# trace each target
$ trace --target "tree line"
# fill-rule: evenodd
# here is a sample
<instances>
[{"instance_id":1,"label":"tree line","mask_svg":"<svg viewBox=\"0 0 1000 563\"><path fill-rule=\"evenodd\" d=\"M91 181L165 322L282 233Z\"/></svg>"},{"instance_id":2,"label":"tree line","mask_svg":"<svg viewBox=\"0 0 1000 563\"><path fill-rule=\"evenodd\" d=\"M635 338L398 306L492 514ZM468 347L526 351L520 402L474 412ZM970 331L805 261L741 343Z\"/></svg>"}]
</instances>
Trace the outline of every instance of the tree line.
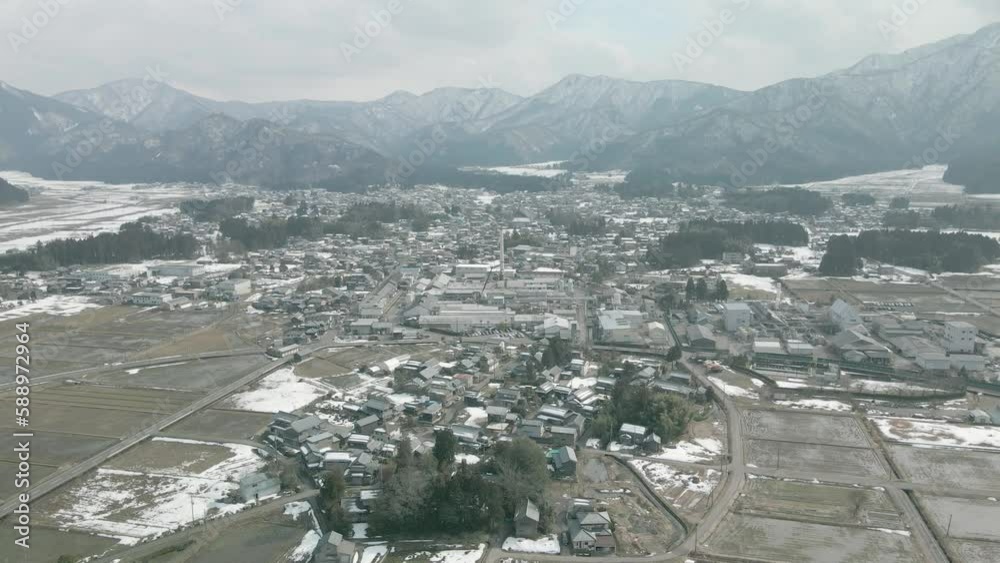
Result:
<instances>
[{"instance_id":1,"label":"tree line","mask_svg":"<svg viewBox=\"0 0 1000 563\"><path fill-rule=\"evenodd\" d=\"M522 176L494 173L487 171L480 171L462 170L452 167L429 165L424 165L416 169L409 177L399 179L401 184L408 186L440 184L455 188L482 189L502 194L517 192L536 192L551 191L571 185L568 179L572 176L568 173L554 177L528 176Z\"/></svg>"},{"instance_id":2,"label":"tree line","mask_svg":"<svg viewBox=\"0 0 1000 563\"><path fill-rule=\"evenodd\" d=\"M532 500L545 515L551 512L545 502L544 492L548 479L547 461L541 448L528 438L519 437L509 442L500 442L495 445L489 460L479 465L470 465L464 462L456 463L457 441L448 429L435 432L435 443L431 456L415 457L405 439L400 445L396 456L388 470L389 478L385 480L381 495L374 501L369 518L370 531L377 535L444 533L452 534L475 531L500 529L504 522L514 516L519 504L526 499Z\"/></svg>"},{"instance_id":3,"label":"tree line","mask_svg":"<svg viewBox=\"0 0 1000 563\"><path fill-rule=\"evenodd\" d=\"M730 207L747 212L775 214L786 214L802 216L818 216L827 212L832 206L832 201L818 193L798 187L794 188L778 188L767 190L750 190L730 191L725 196L725 202Z\"/></svg>"},{"instance_id":4,"label":"tree line","mask_svg":"<svg viewBox=\"0 0 1000 563\"><path fill-rule=\"evenodd\" d=\"M151 259L189 259L195 256L199 248L198 240L189 233L161 233L153 230L149 225L138 222L124 223L116 233L103 233L80 239L61 239L37 244L31 249L21 252L10 253L0 256L0 269L7 271L48 270L69 265L130 263Z\"/></svg>"},{"instance_id":5,"label":"tree line","mask_svg":"<svg viewBox=\"0 0 1000 563\"><path fill-rule=\"evenodd\" d=\"M665 442L673 441L681 437L686 430L688 425L696 417L696 409L692 403L678 396L653 389L643 382L635 380L636 367L627 364L615 384L610 400L603 405L591 424L592 436L601 440L604 445L614 440L623 424L627 423L643 426L655 433Z\"/></svg>"},{"instance_id":6,"label":"tree line","mask_svg":"<svg viewBox=\"0 0 1000 563\"><path fill-rule=\"evenodd\" d=\"M180 202L179 207L181 212L200 222L218 222L234 216L252 211L256 200L252 197L244 196L237 196L205 200L187 200Z\"/></svg>"},{"instance_id":7,"label":"tree line","mask_svg":"<svg viewBox=\"0 0 1000 563\"><path fill-rule=\"evenodd\" d=\"M1000 243L989 237L964 233L942 233L934 231L885 230L862 231L858 236L841 235L830 239L820 266L820 273L831 276L851 276L857 272L862 258L925 270L934 273L946 271L971 273L979 270L983 265L994 262L1000 255Z\"/></svg>"},{"instance_id":8,"label":"tree line","mask_svg":"<svg viewBox=\"0 0 1000 563\"><path fill-rule=\"evenodd\" d=\"M852 193L846 193L841 196L841 200L843 204L849 207L866 207L875 205L877 201L875 197L870 194L866 193L850 192Z\"/></svg>"},{"instance_id":9,"label":"tree line","mask_svg":"<svg viewBox=\"0 0 1000 563\"><path fill-rule=\"evenodd\" d=\"M801 225L785 221L768 221L720 222L712 220L690 222L683 224L679 231L666 235L647 251L646 260L651 267L664 269L693 267L704 259L721 259L725 252L752 252L754 244L769 244L783 246L803 246L809 243L809 234Z\"/></svg>"},{"instance_id":10,"label":"tree line","mask_svg":"<svg viewBox=\"0 0 1000 563\"><path fill-rule=\"evenodd\" d=\"M904 211L898 210L887 212L883 220L883 226L890 228L906 228L910 229L923 228L931 229L950 228L992 230L1000 229L1000 211L990 206L964 206L954 205L938 207L927 213L911 210Z\"/></svg>"},{"instance_id":11,"label":"tree line","mask_svg":"<svg viewBox=\"0 0 1000 563\"><path fill-rule=\"evenodd\" d=\"M572 211L559 211L551 209L546 212L546 217L553 226L565 228L567 233L572 236L597 236L604 235L607 231L607 223L605 217L584 217Z\"/></svg>"}]
</instances>

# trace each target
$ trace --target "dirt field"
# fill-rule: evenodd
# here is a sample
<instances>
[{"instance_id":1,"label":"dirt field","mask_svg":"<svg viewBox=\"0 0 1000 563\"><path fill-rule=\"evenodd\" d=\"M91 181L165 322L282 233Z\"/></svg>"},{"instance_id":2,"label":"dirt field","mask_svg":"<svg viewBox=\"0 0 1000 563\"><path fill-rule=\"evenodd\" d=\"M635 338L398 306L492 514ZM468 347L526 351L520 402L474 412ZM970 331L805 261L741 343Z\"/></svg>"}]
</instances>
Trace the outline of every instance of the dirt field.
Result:
<instances>
[{"instance_id":1,"label":"dirt field","mask_svg":"<svg viewBox=\"0 0 1000 563\"><path fill-rule=\"evenodd\" d=\"M1000 560L1000 543L960 540L950 540L952 550L960 557L963 563L994 563Z\"/></svg>"},{"instance_id":2,"label":"dirt field","mask_svg":"<svg viewBox=\"0 0 1000 563\"><path fill-rule=\"evenodd\" d=\"M116 546L117 541L113 539L92 535L50 528L35 524L31 529L30 554L12 551L16 549L13 543L16 538L15 533L11 526L4 525L0 529L0 561L14 563L55 563L61 555L69 555L84 556L108 552Z\"/></svg>"},{"instance_id":3,"label":"dirt field","mask_svg":"<svg viewBox=\"0 0 1000 563\"><path fill-rule=\"evenodd\" d=\"M33 371L39 375L97 366L147 357L157 349L169 351L169 345L187 340L182 353L192 353L192 347L207 346L211 348L219 343L219 339L206 338L198 340L199 331L206 331L225 317L226 311L214 309L174 311L168 312L124 306L112 306L85 310L73 316L59 317L44 315L26 318L31 322ZM26 319L0 322L0 338L13 334L15 324ZM13 347L0 349L0 361L12 358Z\"/></svg>"},{"instance_id":4,"label":"dirt field","mask_svg":"<svg viewBox=\"0 0 1000 563\"><path fill-rule=\"evenodd\" d=\"M57 466L87 458L113 444L117 441L109 438L90 438L83 436L67 434L35 431L32 440L32 463L33 467L41 465ZM16 461L13 451L15 444L15 439L10 432L3 431L0 435L0 461L12 462Z\"/></svg>"},{"instance_id":5,"label":"dirt field","mask_svg":"<svg viewBox=\"0 0 1000 563\"><path fill-rule=\"evenodd\" d=\"M864 448L854 448L761 440L750 440L745 443L747 463L763 468L777 468L808 472L820 472L871 477L889 477L889 471L881 462L873 450Z\"/></svg>"},{"instance_id":6,"label":"dirt field","mask_svg":"<svg viewBox=\"0 0 1000 563\"><path fill-rule=\"evenodd\" d=\"M184 473L199 473L231 457L231 451L225 447L207 444L192 444L177 442L147 441L110 460L102 467L131 471L175 474L174 468L183 468Z\"/></svg>"},{"instance_id":7,"label":"dirt field","mask_svg":"<svg viewBox=\"0 0 1000 563\"><path fill-rule=\"evenodd\" d=\"M107 384L164 389L174 389L188 391L207 391L221 387L264 365L269 360L262 355L254 355L181 362L167 362L161 367L137 368L130 370L99 375L92 380Z\"/></svg>"},{"instance_id":8,"label":"dirt field","mask_svg":"<svg viewBox=\"0 0 1000 563\"><path fill-rule=\"evenodd\" d=\"M696 517L704 514L711 505L710 496L718 484L721 474L717 468L694 469L689 466L683 467L673 466L668 462L657 463L644 460L634 460L629 463L644 474L647 480L651 482L659 495L685 517Z\"/></svg>"},{"instance_id":9,"label":"dirt field","mask_svg":"<svg viewBox=\"0 0 1000 563\"><path fill-rule=\"evenodd\" d=\"M882 531L859 527L834 526L730 513L702 549L708 553L774 561L829 563L912 563L917 561L917 550L907 532Z\"/></svg>"},{"instance_id":10,"label":"dirt field","mask_svg":"<svg viewBox=\"0 0 1000 563\"><path fill-rule=\"evenodd\" d=\"M163 434L178 437L194 437L207 440L246 440L263 430L271 420L273 416L263 413L214 409L201 411L166 429Z\"/></svg>"},{"instance_id":11,"label":"dirt field","mask_svg":"<svg viewBox=\"0 0 1000 563\"><path fill-rule=\"evenodd\" d=\"M37 389L32 394L31 429L40 431L109 439L116 439L138 429L151 424L161 417L174 412L198 397L194 395L169 391L142 389L123 389L85 385L62 385ZM0 402L1 408L13 409L13 401L8 392Z\"/></svg>"},{"instance_id":12,"label":"dirt field","mask_svg":"<svg viewBox=\"0 0 1000 563\"><path fill-rule=\"evenodd\" d=\"M950 522L950 536L957 539L976 540L995 542L1000 542L1000 503L984 499L978 500L951 498L931 496L920 496L921 503L938 529L947 531Z\"/></svg>"},{"instance_id":13,"label":"dirt field","mask_svg":"<svg viewBox=\"0 0 1000 563\"><path fill-rule=\"evenodd\" d=\"M866 448L871 447L871 443L860 423L855 418L848 416L837 416L800 412L751 410L743 413L744 428L748 437L779 441L786 441Z\"/></svg>"},{"instance_id":14,"label":"dirt field","mask_svg":"<svg viewBox=\"0 0 1000 563\"><path fill-rule=\"evenodd\" d=\"M215 563L222 562L271 563L287 560L286 555L297 546L307 531L305 524L292 522L288 519L276 516L271 519L256 520L229 527L209 544L199 549L197 553L184 554L181 558L169 559L176 563L183 561L187 563Z\"/></svg>"},{"instance_id":15,"label":"dirt field","mask_svg":"<svg viewBox=\"0 0 1000 563\"><path fill-rule=\"evenodd\" d=\"M6 500L17 493L24 492L23 489L19 489L15 488L13 475L17 472L17 464L12 461L0 461L0 475L6 477L0 481L0 499ZM56 470L55 466L33 463L31 469L32 482L38 482ZM1 554L3 549L0 549Z\"/></svg>"},{"instance_id":16,"label":"dirt field","mask_svg":"<svg viewBox=\"0 0 1000 563\"><path fill-rule=\"evenodd\" d=\"M937 485L944 487L995 489L1000 481L1000 454L948 448L921 448L899 445L890 445L886 448L905 478L918 483Z\"/></svg>"},{"instance_id":17,"label":"dirt field","mask_svg":"<svg viewBox=\"0 0 1000 563\"><path fill-rule=\"evenodd\" d=\"M789 517L833 525L852 525L905 530L903 522L891 500L884 491L762 478L754 478L749 481L733 507L736 512L752 515Z\"/></svg>"},{"instance_id":18,"label":"dirt field","mask_svg":"<svg viewBox=\"0 0 1000 563\"><path fill-rule=\"evenodd\" d=\"M329 350L316 355L313 359L304 362L296 367L296 375L303 377L327 377L347 374L360 367L371 366L384 361L405 356L411 359L426 359L432 356L441 347L431 344L409 345L361 348L353 348Z\"/></svg>"}]
</instances>

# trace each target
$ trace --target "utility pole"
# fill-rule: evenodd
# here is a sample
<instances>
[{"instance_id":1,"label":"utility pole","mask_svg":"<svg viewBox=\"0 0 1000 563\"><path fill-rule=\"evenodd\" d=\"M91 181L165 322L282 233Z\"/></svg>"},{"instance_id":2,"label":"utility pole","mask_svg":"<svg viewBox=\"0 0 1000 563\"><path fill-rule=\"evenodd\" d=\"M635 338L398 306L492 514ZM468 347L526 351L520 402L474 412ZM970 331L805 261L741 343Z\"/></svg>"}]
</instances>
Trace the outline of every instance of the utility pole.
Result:
<instances>
[{"instance_id":1,"label":"utility pole","mask_svg":"<svg viewBox=\"0 0 1000 563\"><path fill-rule=\"evenodd\" d=\"M947 529L946 536L950 538L950 531L952 523L953 514L950 514L949 517L948 525Z\"/></svg>"}]
</instances>

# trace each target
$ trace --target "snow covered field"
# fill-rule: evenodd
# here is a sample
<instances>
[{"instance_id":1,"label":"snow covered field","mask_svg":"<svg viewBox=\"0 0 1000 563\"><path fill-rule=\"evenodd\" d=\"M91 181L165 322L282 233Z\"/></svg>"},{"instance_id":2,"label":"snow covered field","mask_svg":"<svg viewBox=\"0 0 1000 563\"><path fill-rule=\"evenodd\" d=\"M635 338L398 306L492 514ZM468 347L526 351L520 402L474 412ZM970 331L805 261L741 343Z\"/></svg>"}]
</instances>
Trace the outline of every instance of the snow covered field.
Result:
<instances>
[{"instance_id":1,"label":"snow covered field","mask_svg":"<svg viewBox=\"0 0 1000 563\"><path fill-rule=\"evenodd\" d=\"M872 417L872 421L886 438L916 445L972 447L985 448L1000 450L1000 428L951 424L943 422L938 422L900 418Z\"/></svg>"},{"instance_id":2,"label":"snow covered field","mask_svg":"<svg viewBox=\"0 0 1000 563\"><path fill-rule=\"evenodd\" d=\"M320 534L313 530L309 530L298 545L289 556L289 561L293 563L303 563L310 560L315 550L321 539Z\"/></svg>"},{"instance_id":3,"label":"snow covered field","mask_svg":"<svg viewBox=\"0 0 1000 563\"><path fill-rule=\"evenodd\" d=\"M502 546L502 551L528 553L537 553L558 555L560 552L560 546L557 537L553 535L549 535L535 540L523 538L509 537L505 540Z\"/></svg>"},{"instance_id":4,"label":"snow covered field","mask_svg":"<svg viewBox=\"0 0 1000 563\"><path fill-rule=\"evenodd\" d=\"M843 178L829 181L800 184L804 188L826 194L839 195L852 192L870 193L878 197L907 196L916 201L926 198L931 198L935 201L940 201L944 198L961 198L963 187L945 183L943 177L947 167L943 165L934 165L918 169L893 171Z\"/></svg>"},{"instance_id":5,"label":"snow covered field","mask_svg":"<svg viewBox=\"0 0 1000 563\"><path fill-rule=\"evenodd\" d=\"M229 449L229 457L202 471L192 472L187 468L195 462L186 462L174 467L154 472L102 468L72 485L62 495L61 508L51 515L59 526L119 539L122 543L130 545L192 523L192 510L196 520L237 512L245 508L245 504L229 504L221 502L227 494L237 489L240 478L263 467L264 461L248 446L237 444L220 444L156 437L153 442L166 442Z\"/></svg>"},{"instance_id":6,"label":"snow covered field","mask_svg":"<svg viewBox=\"0 0 1000 563\"><path fill-rule=\"evenodd\" d=\"M52 295L32 302L28 301L22 302L5 302L0 305L0 321L4 321L21 318L38 314L47 314L55 316L72 316L88 309L101 308L100 304L89 298L81 296L59 295Z\"/></svg>"},{"instance_id":7,"label":"snow covered field","mask_svg":"<svg viewBox=\"0 0 1000 563\"><path fill-rule=\"evenodd\" d=\"M676 488L680 487L688 491L703 494L709 494L719 482L719 472L711 469L706 469L706 478L702 478L695 474L681 471L663 463L659 463L646 460L632 460L628 463L641 472L654 486L657 491L671 491Z\"/></svg>"},{"instance_id":8,"label":"snow covered field","mask_svg":"<svg viewBox=\"0 0 1000 563\"><path fill-rule=\"evenodd\" d=\"M757 392L726 383L720 377L710 376L708 378L712 383L716 385L727 395L731 397L739 397L751 399L757 399Z\"/></svg>"},{"instance_id":9,"label":"snow covered field","mask_svg":"<svg viewBox=\"0 0 1000 563\"><path fill-rule=\"evenodd\" d=\"M226 402L229 408L258 412L275 413L281 411L289 412L306 406L325 395L327 391L318 387L308 380L300 378L294 375L294 368L286 367L271 374L262 379L254 389L234 395Z\"/></svg>"},{"instance_id":10,"label":"snow covered field","mask_svg":"<svg viewBox=\"0 0 1000 563\"><path fill-rule=\"evenodd\" d=\"M691 441L686 441L680 442L674 447L666 447L659 453L653 456L658 459L692 463L712 460L721 454L723 450L723 445L720 440L713 438L698 438Z\"/></svg>"},{"instance_id":11,"label":"snow covered field","mask_svg":"<svg viewBox=\"0 0 1000 563\"><path fill-rule=\"evenodd\" d=\"M553 161L547 162L528 164L516 166L505 166L485 168L465 168L462 170L494 172L492 173L514 176L530 176L548 178L552 178L569 172L559 168L554 168L566 161Z\"/></svg>"},{"instance_id":12,"label":"snow covered field","mask_svg":"<svg viewBox=\"0 0 1000 563\"><path fill-rule=\"evenodd\" d=\"M41 179L22 172L2 171L0 175L14 185L30 189L32 198L29 203L5 209L0 219L0 253L12 249L23 249L36 243L65 238L79 238L93 234L117 231L122 224L144 217L176 213L174 201L201 196L203 190L195 186L176 184L134 184L112 185L99 182L58 181Z\"/></svg>"},{"instance_id":13,"label":"snow covered field","mask_svg":"<svg viewBox=\"0 0 1000 563\"><path fill-rule=\"evenodd\" d=\"M823 410L837 412L849 412L853 409L850 405L839 401L816 399L799 399L801 400L775 401L775 404L778 405L795 409L806 409Z\"/></svg>"},{"instance_id":14,"label":"snow covered field","mask_svg":"<svg viewBox=\"0 0 1000 563\"><path fill-rule=\"evenodd\" d=\"M749 290L759 291L774 294L778 294L778 286L776 280L769 278L737 273L723 273L723 277L730 288L737 287Z\"/></svg>"}]
</instances>

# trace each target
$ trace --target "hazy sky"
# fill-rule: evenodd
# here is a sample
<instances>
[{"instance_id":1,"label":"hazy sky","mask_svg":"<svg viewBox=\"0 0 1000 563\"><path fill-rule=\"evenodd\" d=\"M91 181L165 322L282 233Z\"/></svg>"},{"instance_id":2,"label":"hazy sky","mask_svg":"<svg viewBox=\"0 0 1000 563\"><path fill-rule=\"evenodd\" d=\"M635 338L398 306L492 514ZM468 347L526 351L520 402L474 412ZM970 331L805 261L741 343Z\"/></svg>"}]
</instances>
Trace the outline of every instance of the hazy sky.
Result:
<instances>
[{"instance_id":1,"label":"hazy sky","mask_svg":"<svg viewBox=\"0 0 1000 563\"><path fill-rule=\"evenodd\" d=\"M847 66L873 52L894 52L1000 22L1000 2L994 0L149 0L1 0L0 23L5 42L0 48L0 80L44 94L89 87L128 76L143 77L148 67L158 67L170 84L208 97L254 101L301 98L350 100L378 98L398 89L421 93L439 86L493 85L523 95L535 93L570 73L601 74L637 80L681 78L749 90L791 77L816 75ZM693 42L702 50L685 52ZM384 24L375 21L380 10Z\"/></svg>"}]
</instances>

